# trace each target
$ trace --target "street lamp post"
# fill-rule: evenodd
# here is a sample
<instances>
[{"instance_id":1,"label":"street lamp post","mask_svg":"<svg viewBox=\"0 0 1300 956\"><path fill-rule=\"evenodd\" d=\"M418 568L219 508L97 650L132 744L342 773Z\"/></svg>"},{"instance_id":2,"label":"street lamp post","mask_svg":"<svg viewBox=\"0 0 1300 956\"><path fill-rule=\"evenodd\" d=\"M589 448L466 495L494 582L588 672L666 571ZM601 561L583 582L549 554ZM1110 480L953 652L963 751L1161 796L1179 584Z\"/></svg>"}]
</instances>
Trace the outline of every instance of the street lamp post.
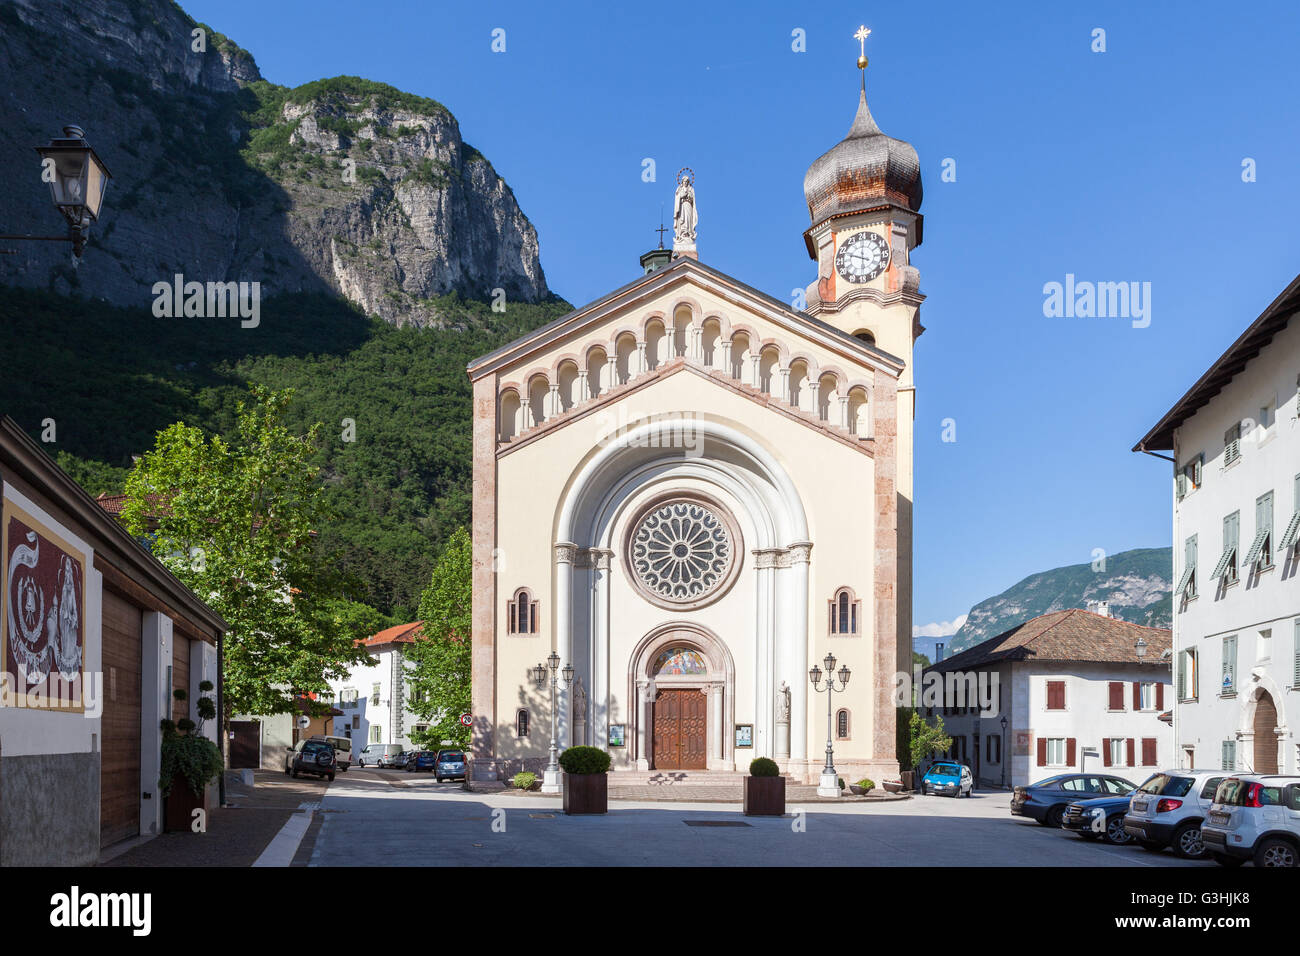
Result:
<instances>
[{"instance_id":1,"label":"street lamp post","mask_svg":"<svg viewBox=\"0 0 1300 956\"><path fill-rule=\"evenodd\" d=\"M823 662L826 668L825 687L821 686L823 671L815 665L808 674L815 691L820 692L824 690L827 694L828 706L828 732L826 750L826 762L822 772L817 792L819 796L839 797L838 776L833 763L833 693L844 691L851 675L850 669L846 666L841 666L838 675L840 686L835 688L835 671L836 659L833 654L828 654Z\"/></svg>"},{"instance_id":2,"label":"street lamp post","mask_svg":"<svg viewBox=\"0 0 1300 956\"><path fill-rule=\"evenodd\" d=\"M1002 773L1002 787L1006 788L1006 772L1007 758L1006 735L1006 730L1008 722L1007 718L1004 713L1000 720L1002 735L1000 750L999 754Z\"/></svg>"},{"instance_id":3,"label":"street lamp post","mask_svg":"<svg viewBox=\"0 0 1300 956\"><path fill-rule=\"evenodd\" d=\"M548 764L544 772L542 793L559 793L561 789L558 755L556 696L558 681L560 674L560 658L556 652L552 651L544 665L540 663L533 669L533 676L539 685L545 682L549 666L550 682L551 734ZM563 667L562 676L567 689L572 680L574 671L570 664Z\"/></svg>"},{"instance_id":4,"label":"street lamp post","mask_svg":"<svg viewBox=\"0 0 1300 956\"><path fill-rule=\"evenodd\" d=\"M41 179L49 184L53 203L68 224L68 233L63 236L41 236L26 234L1 234L0 240L37 241L67 241L72 243L74 262L78 261L84 249L91 223L98 219L106 186L111 174L95 152L86 141L81 127L69 125L64 128L64 137L52 139L47 145L35 148L41 157ZM1 250L9 254L15 250Z\"/></svg>"}]
</instances>

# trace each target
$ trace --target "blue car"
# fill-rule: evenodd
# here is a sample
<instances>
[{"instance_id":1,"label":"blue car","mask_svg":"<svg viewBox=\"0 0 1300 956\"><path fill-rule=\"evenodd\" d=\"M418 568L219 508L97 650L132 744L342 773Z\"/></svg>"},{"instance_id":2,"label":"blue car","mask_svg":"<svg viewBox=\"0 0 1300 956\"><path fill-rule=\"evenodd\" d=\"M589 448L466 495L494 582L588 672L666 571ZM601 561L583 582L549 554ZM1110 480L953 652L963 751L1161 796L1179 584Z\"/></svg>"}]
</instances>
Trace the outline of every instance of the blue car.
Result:
<instances>
[{"instance_id":1,"label":"blue car","mask_svg":"<svg viewBox=\"0 0 1300 956\"><path fill-rule=\"evenodd\" d=\"M1124 818L1130 808L1131 796L1106 796L1071 803L1064 812L1061 823L1062 828L1076 833L1082 838L1090 840L1100 837L1107 843L1114 845L1125 845L1135 838L1125 830Z\"/></svg>"},{"instance_id":2,"label":"blue car","mask_svg":"<svg viewBox=\"0 0 1300 956\"><path fill-rule=\"evenodd\" d=\"M466 759L463 750L449 750L438 750L435 760L434 771L436 779L440 782L445 779L457 779L464 780L466 773Z\"/></svg>"},{"instance_id":3,"label":"blue car","mask_svg":"<svg viewBox=\"0 0 1300 956\"><path fill-rule=\"evenodd\" d=\"M973 776L969 767L953 762L941 761L934 764L921 779L921 794L946 794L956 797L965 796L970 798L973 788Z\"/></svg>"},{"instance_id":4,"label":"blue car","mask_svg":"<svg viewBox=\"0 0 1300 956\"><path fill-rule=\"evenodd\" d=\"M416 752L408 764L406 769L411 772L431 771L436 769L436 752L425 750L421 750Z\"/></svg>"}]
</instances>

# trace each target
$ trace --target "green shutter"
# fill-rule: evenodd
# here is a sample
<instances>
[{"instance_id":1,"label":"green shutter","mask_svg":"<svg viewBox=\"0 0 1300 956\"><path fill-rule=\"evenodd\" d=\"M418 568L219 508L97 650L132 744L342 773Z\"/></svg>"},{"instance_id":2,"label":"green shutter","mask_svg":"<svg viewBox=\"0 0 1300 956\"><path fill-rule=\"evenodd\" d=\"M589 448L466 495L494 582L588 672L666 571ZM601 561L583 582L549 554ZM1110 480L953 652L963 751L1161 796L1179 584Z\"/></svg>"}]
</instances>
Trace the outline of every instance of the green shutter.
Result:
<instances>
[{"instance_id":1,"label":"green shutter","mask_svg":"<svg viewBox=\"0 0 1300 956\"><path fill-rule=\"evenodd\" d=\"M1232 693L1236 690L1235 677L1237 662L1237 636L1233 635L1223 638L1222 684L1221 693Z\"/></svg>"},{"instance_id":2,"label":"green shutter","mask_svg":"<svg viewBox=\"0 0 1300 956\"><path fill-rule=\"evenodd\" d=\"M1183 700L1187 699L1186 691L1187 663L1186 652L1181 652L1178 656L1177 687L1177 696L1179 700ZM1298 645L1297 662L1297 667L1300 668L1300 620L1297 623L1297 637Z\"/></svg>"},{"instance_id":3,"label":"green shutter","mask_svg":"<svg viewBox=\"0 0 1300 956\"><path fill-rule=\"evenodd\" d=\"M1235 749L1235 741L1224 741L1222 745L1222 769L1230 772L1235 770Z\"/></svg>"},{"instance_id":4,"label":"green shutter","mask_svg":"<svg viewBox=\"0 0 1300 956\"><path fill-rule=\"evenodd\" d=\"M1293 687L1300 688L1300 617L1295 621L1294 669L1293 682Z\"/></svg>"}]
</instances>

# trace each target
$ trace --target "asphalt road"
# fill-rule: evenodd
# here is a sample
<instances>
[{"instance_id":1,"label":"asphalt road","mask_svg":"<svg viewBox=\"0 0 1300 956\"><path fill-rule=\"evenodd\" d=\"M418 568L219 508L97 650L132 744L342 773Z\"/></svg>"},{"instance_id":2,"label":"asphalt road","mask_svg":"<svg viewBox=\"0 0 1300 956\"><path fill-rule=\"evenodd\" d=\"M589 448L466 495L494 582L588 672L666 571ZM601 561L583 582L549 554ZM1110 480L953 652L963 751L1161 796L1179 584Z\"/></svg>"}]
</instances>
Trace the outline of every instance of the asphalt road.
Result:
<instances>
[{"instance_id":1,"label":"asphalt road","mask_svg":"<svg viewBox=\"0 0 1300 956\"><path fill-rule=\"evenodd\" d=\"M1152 853L1135 846L1113 847L1010 816L1007 792L976 793L972 798L918 797L906 801L875 804L864 803L788 805L785 818L743 817L738 804L611 802L609 815L565 817L556 798L515 793L473 794L452 783L439 784L427 774L352 769L325 788L310 848L303 847L308 865L551 866L863 866L1042 866L1131 867L1194 866L1215 868L1215 863L1182 861L1168 852Z\"/></svg>"}]
</instances>

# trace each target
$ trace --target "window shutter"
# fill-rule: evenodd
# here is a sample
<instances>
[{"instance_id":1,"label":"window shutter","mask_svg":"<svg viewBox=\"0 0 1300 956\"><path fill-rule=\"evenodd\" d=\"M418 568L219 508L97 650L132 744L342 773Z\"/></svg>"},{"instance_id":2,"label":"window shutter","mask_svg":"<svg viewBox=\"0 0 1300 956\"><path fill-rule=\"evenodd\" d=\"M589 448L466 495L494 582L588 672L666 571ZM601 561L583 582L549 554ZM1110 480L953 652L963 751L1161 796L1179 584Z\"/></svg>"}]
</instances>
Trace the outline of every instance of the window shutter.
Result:
<instances>
[{"instance_id":1,"label":"window shutter","mask_svg":"<svg viewBox=\"0 0 1300 956\"><path fill-rule=\"evenodd\" d=\"M1144 766L1153 766L1156 762L1156 744L1157 742L1155 738L1143 738L1142 743L1142 758Z\"/></svg>"},{"instance_id":2,"label":"window shutter","mask_svg":"<svg viewBox=\"0 0 1300 956\"><path fill-rule=\"evenodd\" d=\"M1186 688L1187 664L1186 652L1178 653L1177 682L1176 695L1179 700L1183 700L1187 699Z\"/></svg>"},{"instance_id":3,"label":"window shutter","mask_svg":"<svg viewBox=\"0 0 1300 956\"><path fill-rule=\"evenodd\" d=\"M1109 682L1108 686L1109 694L1108 709L1113 711L1123 709L1123 684L1120 682Z\"/></svg>"},{"instance_id":4,"label":"window shutter","mask_svg":"<svg viewBox=\"0 0 1300 956\"><path fill-rule=\"evenodd\" d=\"M1141 696L1141 682L1133 682L1132 686L1133 698L1133 711L1139 711L1142 709Z\"/></svg>"},{"instance_id":5,"label":"window shutter","mask_svg":"<svg viewBox=\"0 0 1300 956\"><path fill-rule=\"evenodd\" d=\"M1300 688L1300 619L1297 619L1295 623L1294 669L1293 682L1293 686Z\"/></svg>"},{"instance_id":6,"label":"window shutter","mask_svg":"<svg viewBox=\"0 0 1300 956\"><path fill-rule=\"evenodd\" d=\"M1076 761L1076 738L1067 738L1067 746L1066 765L1073 767Z\"/></svg>"},{"instance_id":7,"label":"window shutter","mask_svg":"<svg viewBox=\"0 0 1300 956\"><path fill-rule=\"evenodd\" d=\"M1235 741L1224 741L1222 745L1222 769L1226 771L1235 771Z\"/></svg>"},{"instance_id":8,"label":"window shutter","mask_svg":"<svg viewBox=\"0 0 1300 956\"><path fill-rule=\"evenodd\" d=\"M1040 737L1037 741L1037 766L1044 767L1047 765L1047 739Z\"/></svg>"},{"instance_id":9,"label":"window shutter","mask_svg":"<svg viewBox=\"0 0 1300 956\"><path fill-rule=\"evenodd\" d=\"M1187 493L1187 477L1184 473L1179 473L1176 478L1176 494L1179 499L1183 498Z\"/></svg>"},{"instance_id":10,"label":"window shutter","mask_svg":"<svg viewBox=\"0 0 1300 956\"><path fill-rule=\"evenodd\" d=\"M1156 686L1156 709L1162 713L1164 709L1164 698L1163 683L1157 681Z\"/></svg>"},{"instance_id":11,"label":"window shutter","mask_svg":"<svg viewBox=\"0 0 1300 956\"><path fill-rule=\"evenodd\" d=\"M1136 766L1135 741L1133 738L1126 738L1126 746L1127 766L1131 767Z\"/></svg>"},{"instance_id":12,"label":"window shutter","mask_svg":"<svg viewBox=\"0 0 1300 956\"><path fill-rule=\"evenodd\" d=\"M1237 654L1236 649L1237 637L1234 635L1223 638L1222 684L1221 691L1225 693L1234 692L1236 688L1235 680L1236 662Z\"/></svg>"},{"instance_id":13,"label":"window shutter","mask_svg":"<svg viewBox=\"0 0 1300 956\"><path fill-rule=\"evenodd\" d=\"M1112 762L1111 741L1107 739L1103 741L1103 765L1106 767L1112 767Z\"/></svg>"}]
</instances>

